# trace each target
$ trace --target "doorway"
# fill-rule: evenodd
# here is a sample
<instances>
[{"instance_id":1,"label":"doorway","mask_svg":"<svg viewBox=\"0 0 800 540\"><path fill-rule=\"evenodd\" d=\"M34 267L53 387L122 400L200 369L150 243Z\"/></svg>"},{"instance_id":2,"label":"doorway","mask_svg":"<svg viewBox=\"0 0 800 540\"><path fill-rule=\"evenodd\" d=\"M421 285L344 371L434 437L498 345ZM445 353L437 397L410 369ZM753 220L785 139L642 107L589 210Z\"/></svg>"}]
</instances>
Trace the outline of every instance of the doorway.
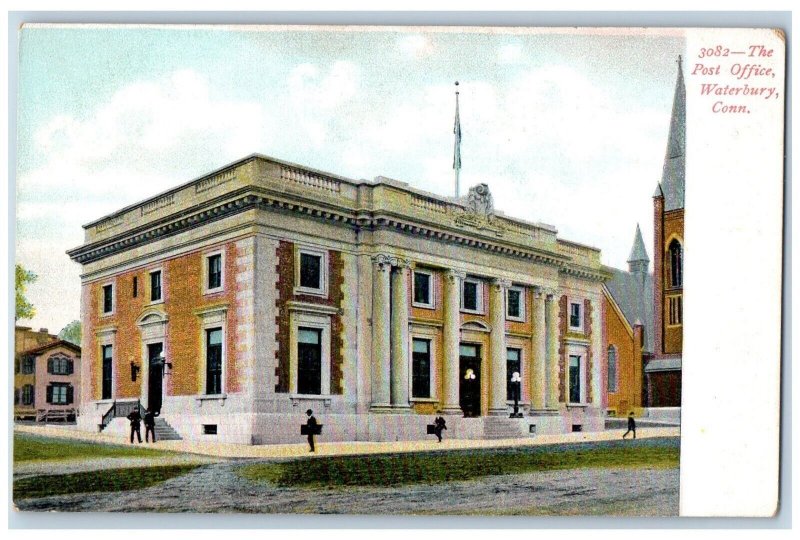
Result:
<instances>
[{"instance_id":1,"label":"doorway","mask_svg":"<svg viewBox=\"0 0 800 540\"><path fill-rule=\"evenodd\" d=\"M163 372L164 366L159 354L163 351L163 343L147 344L148 356L148 410L155 412L160 412L162 406Z\"/></svg>"},{"instance_id":2,"label":"doorway","mask_svg":"<svg viewBox=\"0 0 800 540\"><path fill-rule=\"evenodd\" d=\"M460 405L465 417L478 417L481 413L481 393L480 370L481 366L480 349L480 345L470 344L460 344L460 368L459 372L460 388Z\"/></svg>"}]
</instances>

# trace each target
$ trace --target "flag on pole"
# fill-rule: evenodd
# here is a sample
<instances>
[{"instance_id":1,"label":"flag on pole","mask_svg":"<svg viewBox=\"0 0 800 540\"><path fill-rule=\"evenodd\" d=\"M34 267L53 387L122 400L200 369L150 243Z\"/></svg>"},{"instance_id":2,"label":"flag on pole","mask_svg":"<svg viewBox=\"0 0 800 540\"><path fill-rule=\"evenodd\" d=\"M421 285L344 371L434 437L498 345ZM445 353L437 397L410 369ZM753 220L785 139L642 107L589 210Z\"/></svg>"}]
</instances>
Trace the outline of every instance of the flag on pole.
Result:
<instances>
[{"instance_id":1,"label":"flag on pole","mask_svg":"<svg viewBox=\"0 0 800 540\"><path fill-rule=\"evenodd\" d=\"M459 94L458 90L458 81L455 82L456 88L456 105L454 129L455 140L454 147L454 152L453 167L455 171L455 196L457 199L460 195L459 180L461 165L461 152L460 148L461 144L461 131L459 111L459 103L458 98Z\"/></svg>"}]
</instances>

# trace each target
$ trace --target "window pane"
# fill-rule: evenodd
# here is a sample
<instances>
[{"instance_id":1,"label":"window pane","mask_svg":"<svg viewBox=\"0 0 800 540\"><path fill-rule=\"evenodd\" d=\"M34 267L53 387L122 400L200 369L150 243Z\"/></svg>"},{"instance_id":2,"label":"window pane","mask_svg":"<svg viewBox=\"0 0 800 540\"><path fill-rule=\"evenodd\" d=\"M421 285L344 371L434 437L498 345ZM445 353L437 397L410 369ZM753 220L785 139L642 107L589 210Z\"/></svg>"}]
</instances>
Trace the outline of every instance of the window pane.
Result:
<instances>
[{"instance_id":1,"label":"window pane","mask_svg":"<svg viewBox=\"0 0 800 540\"><path fill-rule=\"evenodd\" d=\"M429 353L430 342L428 340L420 339L413 339L413 353Z\"/></svg>"},{"instance_id":2,"label":"window pane","mask_svg":"<svg viewBox=\"0 0 800 540\"><path fill-rule=\"evenodd\" d=\"M321 256L301 253L300 260L301 267L300 270L300 286L316 289L321 289Z\"/></svg>"},{"instance_id":3,"label":"window pane","mask_svg":"<svg viewBox=\"0 0 800 540\"><path fill-rule=\"evenodd\" d=\"M321 349L321 330L317 329L306 329L300 328L299 334L305 336L305 341L298 342L298 382L297 391L301 394L321 394L321 370L322 366Z\"/></svg>"},{"instance_id":4,"label":"window pane","mask_svg":"<svg viewBox=\"0 0 800 540\"><path fill-rule=\"evenodd\" d=\"M616 350L614 346L610 346L608 350L608 371L607 375L608 381L608 392L617 392L617 369Z\"/></svg>"},{"instance_id":5,"label":"window pane","mask_svg":"<svg viewBox=\"0 0 800 540\"><path fill-rule=\"evenodd\" d=\"M206 361L206 394L220 394L222 391L221 383L222 369L222 333L221 329L206 330L207 340L206 352L207 356Z\"/></svg>"},{"instance_id":6,"label":"window pane","mask_svg":"<svg viewBox=\"0 0 800 540\"><path fill-rule=\"evenodd\" d=\"M460 355L470 357L478 357L478 349L476 345L472 345L460 344Z\"/></svg>"},{"instance_id":7,"label":"window pane","mask_svg":"<svg viewBox=\"0 0 800 540\"><path fill-rule=\"evenodd\" d=\"M508 348L507 353L506 378L507 384L507 399L512 400L516 397L517 400L522 399L519 393L521 390L521 383L513 382L511 380L514 373L518 373L521 378L521 353L520 349Z\"/></svg>"},{"instance_id":8,"label":"window pane","mask_svg":"<svg viewBox=\"0 0 800 540\"><path fill-rule=\"evenodd\" d=\"M580 357L571 355L569 358L569 400L573 403L580 403L581 398L580 379Z\"/></svg>"},{"instance_id":9,"label":"window pane","mask_svg":"<svg viewBox=\"0 0 800 540\"><path fill-rule=\"evenodd\" d=\"M112 285L107 285L103 287L103 312L108 313L112 311L113 307Z\"/></svg>"},{"instance_id":10,"label":"window pane","mask_svg":"<svg viewBox=\"0 0 800 540\"><path fill-rule=\"evenodd\" d=\"M310 344L319 345L321 341L321 331L317 329L300 328L298 332L298 342Z\"/></svg>"},{"instance_id":11,"label":"window pane","mask_svg":"<svg viewBox=\"0 0 800 540\"><path fill-rule=\"evenodd\" d=\"M208 345L221 345L222 341L222 333L221 329L212 329L207 331L208 339Z\"/></svg>"},{"instance_id":12,"label":"window pane","mask_svg":"<svg viewBox=\"0 0 800 540\"><path fill-rule=\"evenodd\" d=\"M221 255L219 254L208 257L208 288L213 289L221 287L221 274L222 270L221 265Z\"/></svg>"},{"instance_id":13,"label":"window pane","mask_svg":"<svg viewBox=\"0 0 800 540\"><path fill-rule=\"evenodd\" d=\"M464 282L463 288L464 292L464 301L463 308L467 310L472 310L474 311L478 309L478 302L477 298L478 290L478 284L471 282Z\"/></svg>"},{"instance_id":14,"label":"window pane","mask_svg":"<svg viewBox=\"0 0 800 540\"><path fill-rule=\"evenodd\" d=\"M508 294L507 315L511 317L521 317L521 307L520 302L521 298L520 291L516 290L509 290Z\"/></svg>"},{"instance_id":15,"label":"window pane","mask_svg":"<svg viewBox=\"0 0 800 540\"><path fill-rule=\"evenodd\" d=\"M151 290L151 301L161 300L161 272L154 272L150 274Z\"/></svg>"},{"instance_id":16,"label":"window pane","mask_svg":"<svg viewBox=\"0 0 800 540\"><path fill-rule=\"evenodd\" d=\"M412 397L425 398L430 397L430 344L428 340L414 339L413 342L412 369Z\"/></svg>"},{"instance_id":17,"label":"window pane","mask_svg":"<svg viewBox=\"0 0 800 540\"><path fill-rule=\"evenodd\" d=\"M580 304L575 303L571 303L570 306L571 311L570 314L570 327L580 327L581 325L580 308Z\"/></svg>"},{"instance_id":18,"label":"window pane","mask_svg":"<svg viewBox=\"0 0 800 540\"><path fill-rule=\"evenodd\" d=\"M424 304L431 304L430 287L431 279L431 275L414 272L414 302Z\"/></svg>"}]
</instances>

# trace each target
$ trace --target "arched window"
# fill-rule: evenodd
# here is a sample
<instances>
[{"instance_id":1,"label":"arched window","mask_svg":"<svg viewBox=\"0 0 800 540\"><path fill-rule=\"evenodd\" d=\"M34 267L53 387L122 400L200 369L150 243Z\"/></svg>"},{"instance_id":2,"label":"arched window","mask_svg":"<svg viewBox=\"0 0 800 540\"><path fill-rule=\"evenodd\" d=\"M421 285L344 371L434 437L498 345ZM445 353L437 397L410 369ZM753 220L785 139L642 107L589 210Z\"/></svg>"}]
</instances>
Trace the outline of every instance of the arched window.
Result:
<instances>
[{"instance_id":1,"label":"arched window","mask_svg":"<svg viewBox=\"0 0 800 540\"><path fill-rule=\"evenodd\" d=\"M673 239L670 243L668 248L668 252L670 268L669 270L670 280L669 285L672 287L682 287L682 247L680 243L677 239Z\"/></svg>"},{"instance_id":2,"label":"arched window","mask_svg":"<svg viewBox=\"0 0 800 540\"><path fill-rule=\"evenodd\" d=\"M611 393L618 391L617 370L617 353L616 348L613 344L608 347L607 362L607 391Z\"/></svg>"}]
</instances>

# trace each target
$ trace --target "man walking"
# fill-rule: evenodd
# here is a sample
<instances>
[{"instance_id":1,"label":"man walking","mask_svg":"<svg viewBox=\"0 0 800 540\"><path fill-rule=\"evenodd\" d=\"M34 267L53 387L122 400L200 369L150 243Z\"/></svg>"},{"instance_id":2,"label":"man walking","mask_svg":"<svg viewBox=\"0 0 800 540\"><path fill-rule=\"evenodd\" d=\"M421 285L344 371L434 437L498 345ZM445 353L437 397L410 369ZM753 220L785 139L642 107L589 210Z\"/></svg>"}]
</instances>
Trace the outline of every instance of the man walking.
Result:
<instances>
[{"instance_id":1,"label":"man walking","mask_svg":"<svg viewBox=\"0 0 800 540\"><path fill-rule=\"evenodd\" d=\"M434 433L437 437L440 444L442 441L442 431L447 429L445 419L441 416L436 416L434 423Z\"/></svg>"},{"instance_id":2,"label":"man walking","mask_svg":"<svg viewBox=\"0 0 800 540\"><path fill-rule=\"evenodd\" d=\"M317 419L313 416L313 412L310 408L306 412L309 418L306 423L307 429L307 436L310 449L309 452L315 452L314 435L317 430Z\"/></svg>"},{"instance_id":3,"label":"man walking","mask_svg":"<svg viewBox=\"0 0 800 540\"><path fill-rule=\"evenodd\" d=\"M144 422L146 430L145 441L150 443L150 437L152 434L152 442L155 443L156 439L154 428L155 424L155 418L160 415L158 411L151 411L150 409L146 409L144 418Z\"/></svg>"},{"instance_id":4,"label":"man walking","mask_svg":"<svg viewBox=\"0 0 800 540\"><path fill-rule=\"evenodd\" d=\"M632 432L633 434L633 439L637 438L636 437L636 426L633 413L634 412L630 412L628 418L628 430L624 433L623 438L624 440L628 434Z\"/></svg>"},{"instance_id":5,"label":"man walking","mask_svg":"<svg viewBox=\"0 0 800 540\"><path fill-rule=\"evenodd\" d=\"M126 417L130 422L131 431L130 438L130 443L133 444L134 440L134 433L138 438L138 442L142 444L142 440L140 430L140 425L142 418L137 407Z\"/></svg>"}]
</instances>

